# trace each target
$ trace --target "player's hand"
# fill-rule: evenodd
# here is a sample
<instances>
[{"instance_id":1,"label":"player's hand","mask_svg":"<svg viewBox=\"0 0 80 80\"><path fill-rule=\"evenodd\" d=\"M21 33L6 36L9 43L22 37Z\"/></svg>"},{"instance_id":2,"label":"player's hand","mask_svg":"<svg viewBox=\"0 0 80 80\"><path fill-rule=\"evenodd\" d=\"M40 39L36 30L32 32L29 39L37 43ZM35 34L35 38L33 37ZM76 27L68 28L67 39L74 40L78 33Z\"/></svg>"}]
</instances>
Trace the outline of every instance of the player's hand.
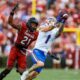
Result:
<instances>
[{"instance_id":1,"label":"player's hand","mask_svg":"<svg viewBox=\"0 0 80 80\"><path fill-rule=\"evenodd\" d=\"M18 2L14 7L10 13L10 15L12 15L13 16L15 11L18 9L19 5Z\"/></svg>"},{"instance_id":2,"label":"player's hand","mask_svg":"<svg viewBox=\"0 0 80 80\"><path fill-rule=\"evenodd\" d=\"M68 17L68 13L65 11L60 11L60 12L57 17L57 22L60 22L65 23L65 21L66 21Z\"/></svg>"}]
</instances>

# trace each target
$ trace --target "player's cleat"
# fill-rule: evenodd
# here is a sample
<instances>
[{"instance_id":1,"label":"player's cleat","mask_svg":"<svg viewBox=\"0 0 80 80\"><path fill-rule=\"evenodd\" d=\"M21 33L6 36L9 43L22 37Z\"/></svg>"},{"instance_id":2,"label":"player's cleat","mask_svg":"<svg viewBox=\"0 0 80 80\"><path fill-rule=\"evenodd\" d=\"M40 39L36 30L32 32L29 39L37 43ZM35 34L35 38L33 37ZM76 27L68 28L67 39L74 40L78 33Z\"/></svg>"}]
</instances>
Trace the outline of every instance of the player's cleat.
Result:
<instances>
[{"instance_id":1,"label":"player's cleat","mask_svg":"<svg viewBox=\"0 0 80 80\"><path fill-rule=\"evenodd\" d=\"M22 80L26 80L26 79L28 76L29 72L27 71L26 71L22 74L21 79Z\"/></svg>"}]
</instances>

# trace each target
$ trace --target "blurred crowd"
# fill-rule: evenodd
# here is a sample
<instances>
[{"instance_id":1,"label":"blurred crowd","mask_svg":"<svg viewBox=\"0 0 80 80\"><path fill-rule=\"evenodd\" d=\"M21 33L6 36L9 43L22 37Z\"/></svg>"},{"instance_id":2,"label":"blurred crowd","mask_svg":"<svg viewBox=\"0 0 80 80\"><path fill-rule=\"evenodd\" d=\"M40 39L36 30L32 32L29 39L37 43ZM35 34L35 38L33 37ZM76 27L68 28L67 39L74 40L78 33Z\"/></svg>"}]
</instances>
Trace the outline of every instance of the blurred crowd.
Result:
<instances>
[{"instance_id":1,"label":"blurred crowd","mask_svg":"<svg viewBox=\"0 0 80 80\"><path fill-rule=\"evenodd\" d=\"M9 54L9 50L10 52L11 47L14 43L16 39L16 30L14 29L9 25L8 24L8 18L11 10L17 2L18 1L20 6L19 10L15 13L14 17L14 21L16 24L21 22L22 21L27 21L32 15L32 0L0 0L0 55L3 55L8 56ZM40 24L45 18L45 17L50 16L48 17L53 16L55 16L56 17L58 13L61 9L67 10L69 14L69 18L68 18L66 23L65 26L65 27L70 28L80 28L80 0L36 0L37 5L36 8L36 16L35 16L38 20ZM52 46L52 50L54 50L53 53L57 53L61 52L62 56L62 57L66 57L64 56L68 54L65 53L71 54L67 57L71 58L74 56L70 55L75 52L76 48L76 34L71 32L72 33L68 33L66 32L62 34L61 37L60 37L56 40L55 44L53 43L54 46ZM72 61L71 62L72 64Z\"/></svg>"}]
</instances>

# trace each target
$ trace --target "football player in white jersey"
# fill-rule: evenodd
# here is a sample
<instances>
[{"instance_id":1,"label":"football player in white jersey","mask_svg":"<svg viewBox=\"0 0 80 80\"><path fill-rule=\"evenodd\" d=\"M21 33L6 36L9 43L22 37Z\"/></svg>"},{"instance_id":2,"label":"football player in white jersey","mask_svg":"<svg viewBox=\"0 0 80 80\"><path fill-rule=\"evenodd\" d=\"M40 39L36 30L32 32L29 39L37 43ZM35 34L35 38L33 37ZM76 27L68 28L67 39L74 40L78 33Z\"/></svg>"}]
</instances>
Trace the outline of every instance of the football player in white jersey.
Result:
<instances>
[{"instance_id":1,"label":"football player in white jersey","mask_svg":"<svg viewBox=\"0 0 80 80\"><path fill-rule=\"evenodd\" d=\"M67 13L62 11L63 12L60 12L58 16L56 17L58 18L54 18L54 17L46 19L44 23L42 23L38 30L39 30L39 34L34 48L32 52L31 51L32 55L32 60L34 65L28 70L25 71L21 77L21 80L31 80L35 78L41 71L43 69L45 60L47 56L47 54L49 50L49 49L51 46L51 45L56 38L60 35L63 30L64 24L68 17L68 14Z\"/></svg>"}]
</instances>

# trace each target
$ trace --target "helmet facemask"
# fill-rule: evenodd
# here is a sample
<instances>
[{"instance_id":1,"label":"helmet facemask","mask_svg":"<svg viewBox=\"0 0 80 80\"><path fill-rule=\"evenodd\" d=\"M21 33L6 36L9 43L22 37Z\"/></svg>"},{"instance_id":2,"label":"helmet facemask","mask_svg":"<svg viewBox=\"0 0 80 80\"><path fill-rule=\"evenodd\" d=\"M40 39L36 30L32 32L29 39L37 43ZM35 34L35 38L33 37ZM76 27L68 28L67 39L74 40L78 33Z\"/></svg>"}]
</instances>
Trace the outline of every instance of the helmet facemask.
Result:
<instances>
[{"instance_id":1,"label":"helmet facemask","mask_svg":"<svg viewBox=\"0 0 80 80\"><path fill-rule=\"evenodd\" d=\"M38 24L38 22L36 18L30 18L27 23L27 26L30 31L30 32L34 32L37 28Z\"/></svg>"}]
</instances>

